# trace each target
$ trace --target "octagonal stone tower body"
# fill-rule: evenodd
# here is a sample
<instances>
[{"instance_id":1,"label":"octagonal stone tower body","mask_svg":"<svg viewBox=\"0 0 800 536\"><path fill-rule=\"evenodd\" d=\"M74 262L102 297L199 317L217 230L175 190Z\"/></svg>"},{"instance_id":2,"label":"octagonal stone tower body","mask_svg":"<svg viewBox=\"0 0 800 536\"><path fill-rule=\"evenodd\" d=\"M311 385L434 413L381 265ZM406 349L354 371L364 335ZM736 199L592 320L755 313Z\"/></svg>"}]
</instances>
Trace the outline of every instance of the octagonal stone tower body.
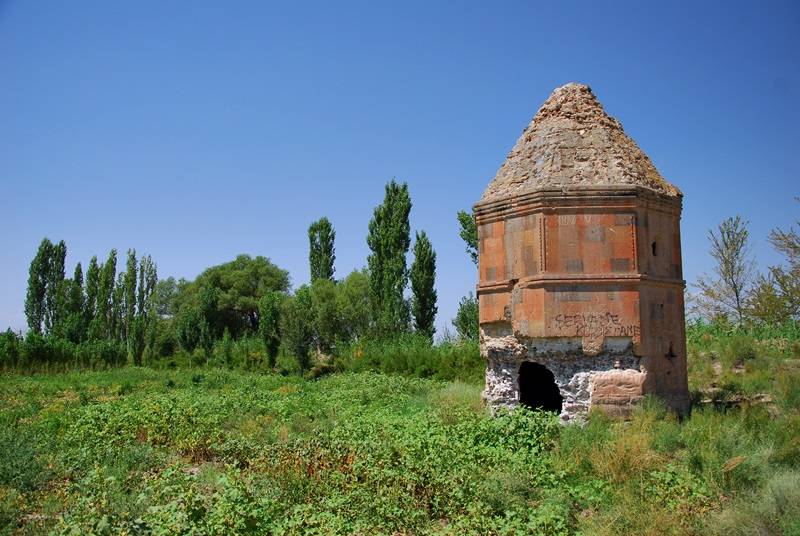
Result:
<instances>
[{"instance_id":1,"label":"octagonal stone tower body","mask_svg":"<svg viewBox=\"0 0 800 536\"><path fill-rule=\"evenodd\" d=\"M688 397L680 236L681 191L664 180L617 120L608 116L588 86L570 83L554 91L530 123L474 208L479 236L479 287L481 352L487 364L484 398L493 408L523 404L559 411L563 420L575 419L594 406L613 414L624 414L647 394L654 394L680 413L688 410Z\"/></svg>"}]
</instances>

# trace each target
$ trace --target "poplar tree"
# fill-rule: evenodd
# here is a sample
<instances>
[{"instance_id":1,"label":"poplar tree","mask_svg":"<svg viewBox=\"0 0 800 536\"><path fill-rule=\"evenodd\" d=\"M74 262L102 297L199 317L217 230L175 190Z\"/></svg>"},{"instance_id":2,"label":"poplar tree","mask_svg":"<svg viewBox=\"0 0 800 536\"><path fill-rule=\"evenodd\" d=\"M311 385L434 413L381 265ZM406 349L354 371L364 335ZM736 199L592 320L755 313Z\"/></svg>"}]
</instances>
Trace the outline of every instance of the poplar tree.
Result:
<instances>
[{"instance_id":1,"label":"poplar tree","mask_svg":"<svg viewBox=\"0 0 800 536\"><path fill-rule=\"evenodd\" d=\"M368 257L371 293L379 334L389 336L404 332L408 329L409 319L408 305L403 295L407 284L406 256L410 245L410 231L409 216L412 204L406 183L399 184L393 179L385 186L385 195L383 203L374 209L373 217L369 223L369 230L367 240L371 253Z\"/></svg>"},{"instance_id":2,"label":"poplar tree","mask_svg":"<svg viewBox=\"0 0 800 536\"><path fill-rule=\"evenodd\" d=\"M50 334L59 321L59 293L62 289L63 282L65 278L65 261L67 252L65 242L62 240L52 247L50 258L47 268L46 286L45 295L45 312L44 317L45 331Z\"/></svg>"},{"instance_id":3,"label":"poplar tree","mask_svg":"<svg viewBox=\"0 0 800 536\"><path fill-rule=\"evenodd\" d=\"M125 274L121 271L117 277L117 281L112 293L112 304L109 322L109 331L111 339L123 341L125 339L124 320L124 314L125 306L124 302L125 290Z\"/></svg>"},{"instance_id":4,"label":"poplar tree","mask_svg":"<svg viewBox=\"0 0 800 536\"><path fill-rule=\"evenodd\" d=\"M459 304L456 317L453 322L461 339L477 340L479 333L479 301L471 294L462 298ZM479 261L479 245L477 225L473 214L463 211L458 211L457 218L460 229L459 234L466 246L466 251L473 263L477 266Z\"/></svg>"},{"instance_id":5,"label":"poplar tree","mask_svg":"<svg viewBox=\"0 0 800 536\"><path fill-rule=\"evenodd\" d=\"M280 324L281 320L280 316L281 306L283 299L283 294L277 291L270 291L262 297L259 303L259 333L264 343L268 361L268 367L271 369L275 367L279 347L281 338Z\"/></svg>"},{"instance_id":6,"label":"poplar tree","mask_svg":"<svg viewBox=\"0 0 800 536\"><path fill-rule=\"evenodd\" d=\"M158 281L157 268L150 255L143 257L144 267L139 270L144 272L144 299L143 316L145 323L145 348L152 354L155 344L158 316L158 312L156 308L155 293Z\"/></svg>"},{"instance_id":7,"label":"poplar tree","mask_svg":"<svg viewBox=\"0 0 800 536\"><path fill-rule=\"evenodd\" d=\"M124 328L125 338L127 342L129 354L131 354L132 332L132 326L135 319L137 298L136 292L137 266L136 253L134 249L129 249L127 255L126 270L124 280L125 289L124 298Z\"/></svg>"},{"instance_id":8,"label":"poplar tree","mask_svg":"<svg viewBox=\"0 0 800 536\"><path fill-rule=\"evenodd\" d=\"M410 272L410 276L412 295L412 308L415 330L419 333L425 335L432 343L435 330L434 323L437 312L437 293L435 289L436 254L425 232L421 231L416 234L414 249L414 260Z\"/></svg>"},{"instance_id":9,"label":"poplar tree","mask_svg":"<svg viewBox=\"0 0 800 536\"><path fill-rule=\"evenodd\" d=\"M335 255L335 232L330 222L325 216L310 225L308 230L309 244L309 259L311 280L312 282L318 279L326 279L333 280Z\"/></svg>"},{"instance_id":10,"label":"poplar tree","mask_svg":"<svg viewBox=\"0 0 800 536\"><path fill-rule=\"evenodd\" d=\"M84 298L83 289L83 273L81 263L76 264L72 280L65 280L65 298L66 306L62 321L63 327L61 330L64 336L71 341L77 343L81 341L85 336Z\"/></svg>"},{"instance_id":11,"label":"poplar tree","mask_svg":"<svg viewBox=\"0 0 800 536\"><path fill-rule=\"evenodd\" d=\"M90 329L94 338L109 338L110 334L109 330L112 305L112 298L116 274L116 268L117 254L115 249L112 249L105 263L101 264L97 295L97 305L93 325Z\"/></svg>"},{"instance_id":12,"label":"poplar tree","mask_svg":"<svg viewBox=\"0 0 800 536\"><path fill-rule=\"evenodd\" d=\"M152 349L155 331L155 324L157 313L152 297L157 283L157 276L156 267L149 255L141 258L138 273L138 285L134 284L136 292L132 294L136 299L133 319L131 325L131 333L129 341L129 348L134 364L142 365L142 358L146 348Z\"/></svg>"},{"instance_id":13,"label":"poplar tree","mask_svg":"<svg viewBox=\"0 0 800 536\"><path fill-rule=\"evenodd\" d=\"M97 261L97 257L93 256L90 261L86 274L84 310L84 325L88 331L87 335L90 339L95 337L92 331L92 327L97 323L95 322L97 307L97 300L99 288L100 269Z\"/></svg>"},{"instance_id":14,"label":"poplar tree","mask_svg":"<svg viewBox=\"0 0 800 536\"><path fill-rule=\"evenodd\" d=\"M84 282L81 262L78 262L75 267L72 282L73 282L70 299L70 313L77 313L83 311L83 303L84 299L83 294L83 288Z\"/></svg>"},{"instance_id":15,"label":"poplar tree","mask_svg":"<svg viewBox=\"0 0 800 536\"><path fill-rule=\"evenodd\" d=\"M29 274L25 305L25 312L29 330L35 333L41 333L42 325L45 314L45 300L50 262L53 246L49 239L44 238L40 244L36 254L29 267Z\"/></svg>"}]
</instances>

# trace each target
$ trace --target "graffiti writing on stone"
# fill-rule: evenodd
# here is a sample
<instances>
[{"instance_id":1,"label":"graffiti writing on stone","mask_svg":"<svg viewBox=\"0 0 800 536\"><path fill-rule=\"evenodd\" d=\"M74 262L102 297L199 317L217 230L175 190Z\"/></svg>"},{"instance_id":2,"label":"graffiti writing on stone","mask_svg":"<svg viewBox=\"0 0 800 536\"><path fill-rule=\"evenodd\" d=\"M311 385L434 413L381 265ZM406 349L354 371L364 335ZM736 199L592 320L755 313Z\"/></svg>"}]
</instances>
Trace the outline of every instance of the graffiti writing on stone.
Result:
<instances>
[{"instance_id":1,"label":"graffiti writing on stone","mask_svg":"<svg viewBox=\"0 0 800 536\"><path fill-rule=\"evenodd\" d=\"M558 221L559 225L575 225L581 223L588 225L605 225L608 221L609 218L604 214L563 214L558 216Z\"/></svg>"},{"instance_id":2,"label":"graffiti writing on stone","mask_svg":"<svg viewBox=\"0 0 800 536\"><path fill-rule=\"evenodd\" d=\"M555 318L555 324L558 329L564 331L570 331L574 330L576 336L585 337L610 336L629 337L638 338L640 334L640 327L632 324L624 324L620 321L619 314L605 313L558 314Z\"/></svg>"}]
</instances>

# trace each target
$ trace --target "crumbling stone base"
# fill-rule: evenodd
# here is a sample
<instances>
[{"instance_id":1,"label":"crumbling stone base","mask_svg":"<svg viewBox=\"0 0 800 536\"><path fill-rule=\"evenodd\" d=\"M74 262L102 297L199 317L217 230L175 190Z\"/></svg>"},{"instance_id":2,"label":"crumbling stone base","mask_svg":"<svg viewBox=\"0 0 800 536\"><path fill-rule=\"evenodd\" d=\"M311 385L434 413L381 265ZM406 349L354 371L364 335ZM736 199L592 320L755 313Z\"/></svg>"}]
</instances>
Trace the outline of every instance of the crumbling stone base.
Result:
<instances>
[{"instance_id":1,"label":"crumbling stone base","mask_svg":"<svg viewBox=\"0 0 800 536\"><path fill-rule=\"evenodd\" d=\"M520 404L519 373L521 364L527 360L544 366L552 372L556 384L563 399L560 417L563 422L580 421L593 405L611 414L622 415L626 413L643 398L643 389L646 373L640 370L640 358L634 355L630 344L613 348L605 347L602 352L592 356L584 354L580 349L580 341L553 339L532 339L524 344L512 336L499 337L484 337L483 343L484 357L487 362L485 386L482 396L493 412L502 407L513 408Z\"/></svg>"}]
</instances>

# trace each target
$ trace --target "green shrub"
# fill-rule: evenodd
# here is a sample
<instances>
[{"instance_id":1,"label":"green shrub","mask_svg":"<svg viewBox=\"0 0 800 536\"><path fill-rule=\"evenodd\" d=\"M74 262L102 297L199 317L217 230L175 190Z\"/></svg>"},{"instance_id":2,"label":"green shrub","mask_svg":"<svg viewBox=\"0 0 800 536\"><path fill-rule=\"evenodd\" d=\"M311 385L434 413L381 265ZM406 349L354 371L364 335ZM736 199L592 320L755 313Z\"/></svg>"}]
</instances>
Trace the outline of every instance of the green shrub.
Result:
<instances>
[{"instance_id":1,"label":"green shrub","mask_svg":"<svg viewBox=\"0 0 800 536\"><path fill-rule=\"evenodd\" d=\"M754 360L757 356L755 341L752 337L745 335L734 335L727 339L726 343L723 347L722 359L730 366L737 365L743 365L747 361Z\"/></svg>"},{"instance_id":2,"label":"green shrub","mask_svg":"<svg viewBox=\"0 0 800 536\"><path fill-rule=\"evenodd\" d=\"M7 367L15 367L19 361L20 355L20 347L23 343L22 336L15 333L9 328L0 334L0 366Z\"/></svg>"},{"instance_id":3,"label":"green shrub","mask_svg":"<svg viewBox=\"0 0 800 536\"><path fill-rule=\"evenodd\" d=\"M68 340L55 337L44 336L30 330L23 341L21 354L22 354L21 362L29 366L35 367L48 364L58 364L71 363L75 362L76 346Z\"/></svg>"},{"instance_id":4,"label":"green shrub","mask_svg":"<svg viewBox=\"0 0 800 536\"><path fill-rule=\"evenodd\" d=\"M178 340L174 323L171 319L168 321L160 321L156 323L157 330L154 342L154 346L151 351L151 360L173 356L179 349Z\"/></svg>"},{"instance_id":5,"label":"green shrub","mask_svg":"<svg viewBox=\"0 0 800 536\"><path fill-rule=\"evenodd\" d=\"M468 296L463 297L459 303L456 316L453 320L453 324L456 329L460 339L465 340L477 341L479 337L479 306L478 299L470 293Z\"/></svg>"},{"instance_id":6,"label":"green shrub","mask_svg":"<svg viewBox=\"0 0 800 536\"><path fill-rule=\"evenodd\" d=\"M127 361L127 349L123 342L111 340L92 340L83 342L76 347L76 361L85 366L94 367L111 367L124 365Z\"/></svg>"},{"instance_id":7,"label":"green shrub","mask_svg":"<svg viewBox=\"0 0 800 536\"><path fill-rule=\"evenodd\" d=\"M446 342L433 346L425 336L414 334L406 334L392 339L364 339L341 348L336 364L338 370L357 371L369 370L427 378L433 378L447 380L458 380L474 383L482 382L484 372L484 362L480 356L477 341L466 341L454 343Z\"/></svg>"}]
</instances>

